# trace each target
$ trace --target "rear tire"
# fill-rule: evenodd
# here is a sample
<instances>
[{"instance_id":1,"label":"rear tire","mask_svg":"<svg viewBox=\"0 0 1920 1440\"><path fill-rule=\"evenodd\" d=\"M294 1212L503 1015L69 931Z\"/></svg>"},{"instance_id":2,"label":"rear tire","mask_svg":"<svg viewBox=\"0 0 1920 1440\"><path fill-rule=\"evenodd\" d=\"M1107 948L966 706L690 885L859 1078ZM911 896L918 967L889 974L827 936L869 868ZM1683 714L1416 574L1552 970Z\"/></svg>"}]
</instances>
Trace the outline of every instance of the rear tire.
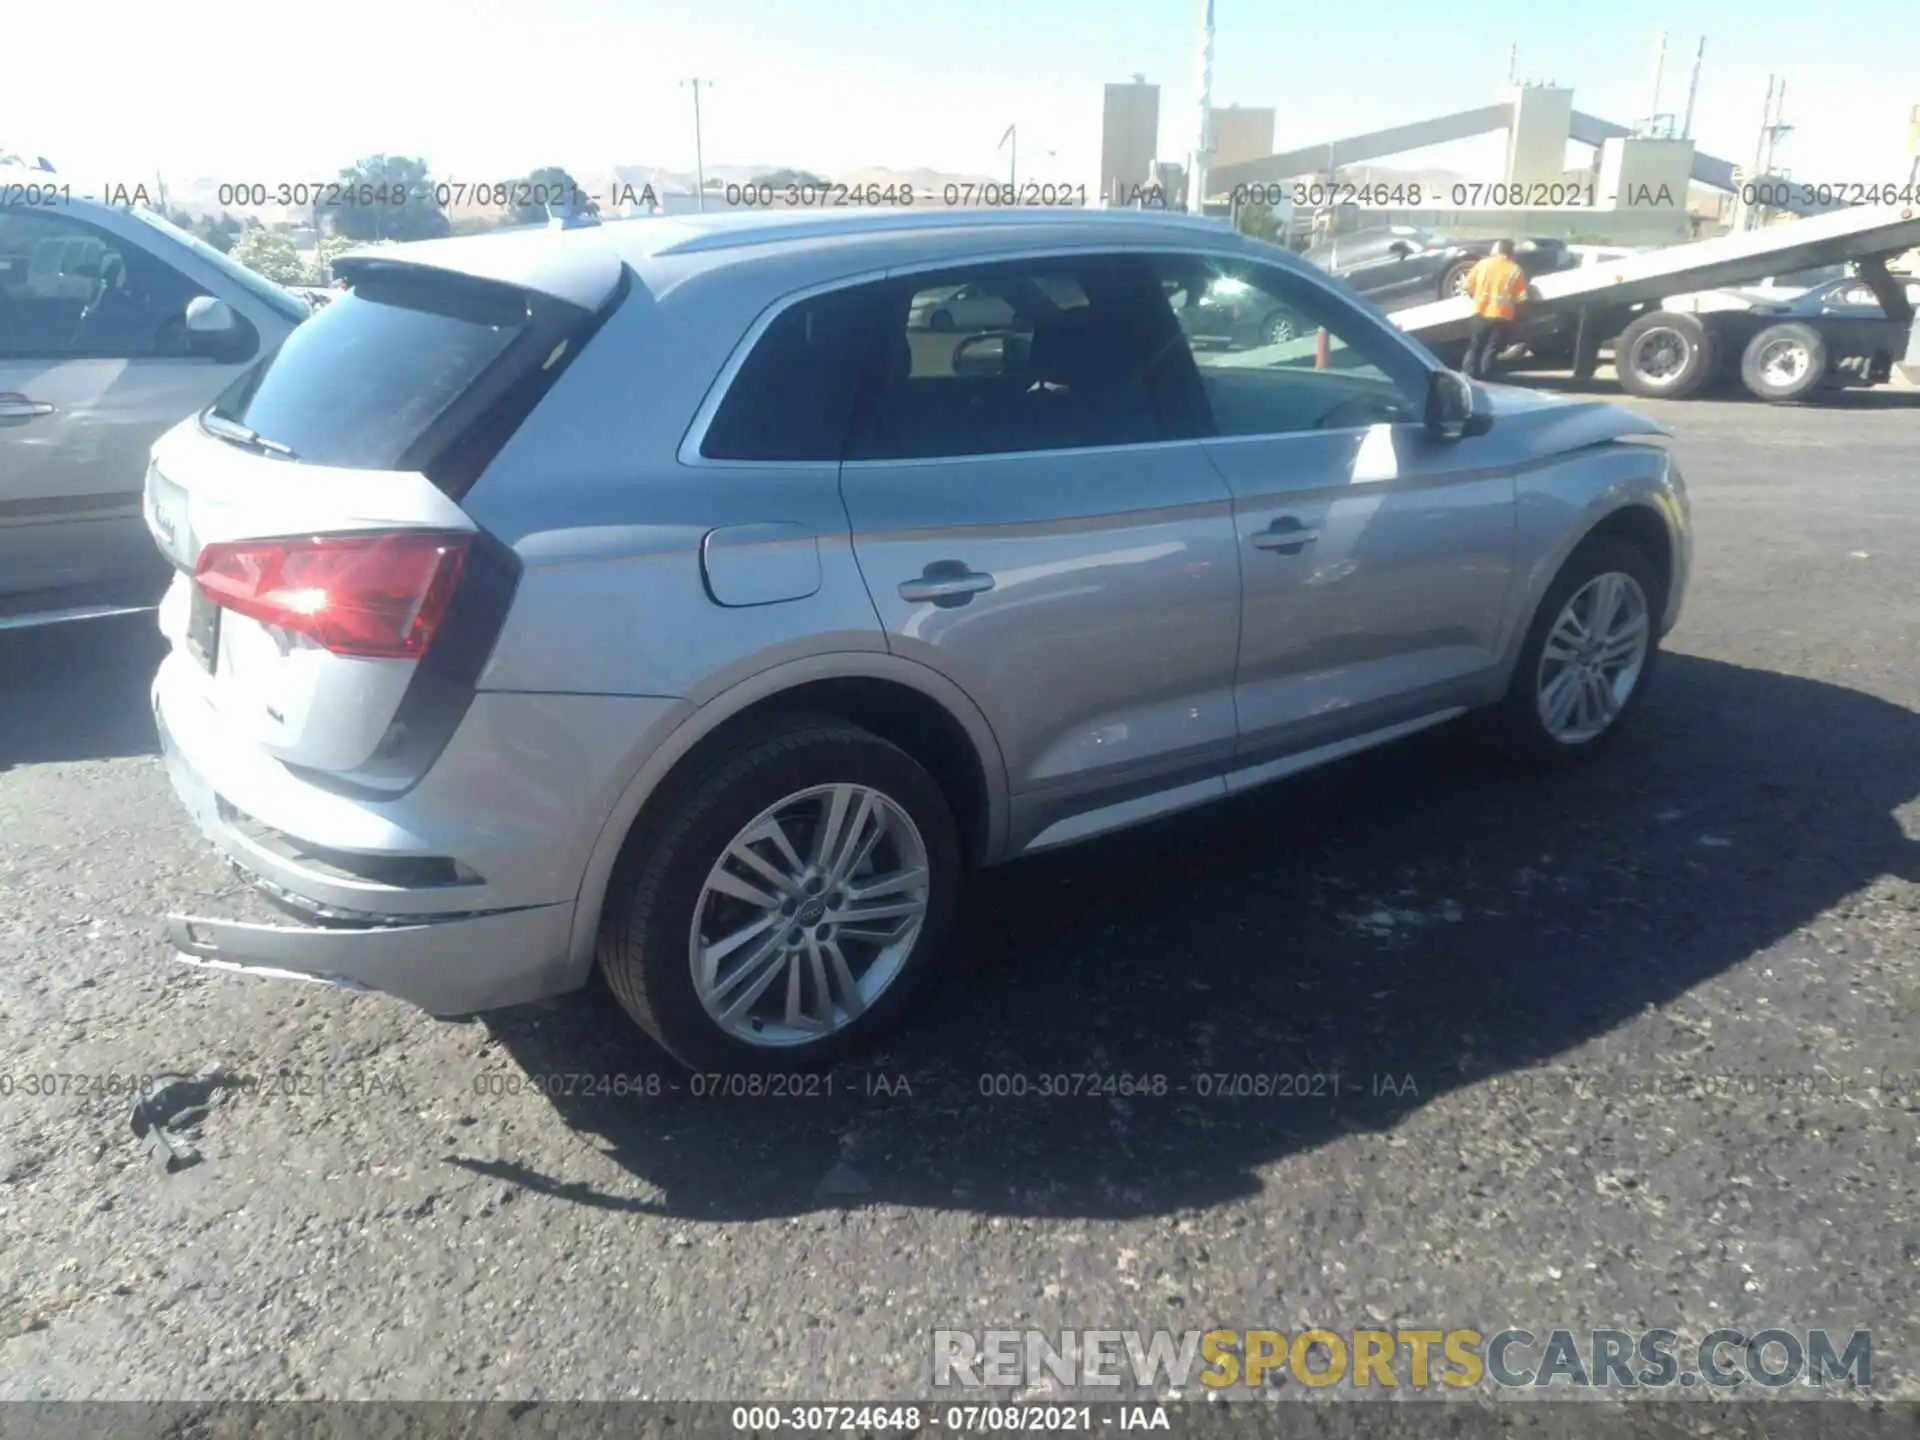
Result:
<instances>
[{"instance_id":1,"label":"rear tire","mask_svg":"<svg viewBox=\"0 0 1920 1440\"><path fill-rule=\"evenodd\" d=\"M695 1070L800 1071L871 1042L900 1017L946 941L954 918L963 867L957 829L941 788L916 760L885 740L833 718L794 719L726 748L674 778L628 844L610 882L596 957L610 988L628 1014L679 1062ZM841 834L878 836L838 880L816 850L836 796L845 799ZM917 904L917 915L847 918L857 909L898 908ZM890 943L858 937L895 928L899 938ZM785 875L793 893L785 897L771 870ZM727 1019L720 1018L751 992L759 994ZM871 816L871 831L855 828L855 816ZM758 891L775 905L739 898ZM702 956L722 956L703 972Z\"/></svg>"},{"instance_id":2,"label":"rear tire","mask_svg":"<svg viewBox=\"0 0 1920 1440\"><path fill-rule=\"evenodd\" d=\"M1466 294L1465 283L1477 260L1467 259L1456 263L1443 272L1439 285L1438 298L1443 299L1455 298Z\"/></svg>"},{"instance_id":3,"label":"rear tire","mask_svg":"<svg viewBox=\"0 0 1920 1440\"><path fill-rule=\"evenodd\" d=\"M1640 549L1610 536L1591 536L1575 549L1541 599L1527 633L1505 698L1484 716L1489 741L1510 758L1535 767L1556 768L1583 760L1612 744L1638 708L1650 681L1658 653L1658 628L1665 603L1665 586L1653 563ZM1593 605L1605 606L1610 580L1619 598L1615 619L1588 638L1597 682L1580 695L1582 661L1563 658L1581 653L1580 623L1584 615L1592 631ZM1641 643L1621 665L1611 665L1607 657L1619 650L1636 613L1643 626ZM1550 721L1570 689L1574 693L1563 724ZM1575 725L1573 709L1587 709L1597 724Z\"/></svg>"},{"instance_id":4,"label":"rear tire","mask_svg":"<svg viewBox=\"0 0 1920 1440\"><path fill-rule=\"evenodd\" d=\"M1696 316L1680 312L1657 311L1634 320L1614 342L1615 370L1622 388L1637 397L1674 399L1689 397L1701 389L1713 373L1715 365L1715 337Z\"/></svg>"},{"instance_id":5,"label":"rear tire","mask_svg":"<svg viewBox=\"0 0 1920 1440\"><path fill-rule=\"evenodd\" d=\"M1747 345L1741 359L1740 374L1745 387L1758 398L1775 403L1790 403L1804 398L1820 388L1828 370L1829 353L1825 338L1814 328L1802 323L1791 322L1772 325L1756 334Z\"/></svg>"}]
</instances>

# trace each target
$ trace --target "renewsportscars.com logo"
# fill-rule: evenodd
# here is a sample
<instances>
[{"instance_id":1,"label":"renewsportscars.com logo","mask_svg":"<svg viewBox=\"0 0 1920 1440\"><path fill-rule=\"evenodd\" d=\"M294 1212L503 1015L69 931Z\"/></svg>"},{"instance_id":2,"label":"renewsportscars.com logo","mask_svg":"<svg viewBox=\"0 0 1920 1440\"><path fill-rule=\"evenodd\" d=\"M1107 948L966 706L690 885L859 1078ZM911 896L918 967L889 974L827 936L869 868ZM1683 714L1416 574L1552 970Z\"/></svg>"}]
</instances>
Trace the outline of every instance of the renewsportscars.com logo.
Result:
<instances>
[{"instance_id":1,"label":"renewsportscars.com logo","mask_svg":"<svg viewBox=\"0 0 1920 1440\"><path fill-rule=\"evenodd\" d=\"M1769 1329L1753 1333L1724 1328L1691 1340L1672 1330L1556 1329L1540 1333L1517 1327L1489 1333L1471 1329L1235 1330L1186 1331L1066 1330L935 1330L931 1336L935 1389L1134 1388L1156 1391L1264 1387L1285 1379L1308 1387L1560 1389L1704 1389L1709 1393L1778 1391L1794 1385L1872 1388L1873 1349L1870 1332L1854 1329L1838 1345L1827 1329Z\"/></svg>"}]
</instances>

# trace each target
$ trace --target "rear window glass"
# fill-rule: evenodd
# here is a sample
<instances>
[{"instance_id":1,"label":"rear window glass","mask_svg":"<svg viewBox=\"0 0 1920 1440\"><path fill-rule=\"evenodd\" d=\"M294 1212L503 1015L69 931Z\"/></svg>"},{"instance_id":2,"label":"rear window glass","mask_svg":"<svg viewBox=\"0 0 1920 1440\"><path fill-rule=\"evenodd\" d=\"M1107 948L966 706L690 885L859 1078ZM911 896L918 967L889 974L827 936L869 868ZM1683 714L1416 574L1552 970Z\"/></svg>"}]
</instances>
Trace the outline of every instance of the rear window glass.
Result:
<instances>
[{"instance_id":1,"label":"rear window glass","mask_svg":"<svg viewBox=\"0 0 1920 1440\"><path fill-rule=\"evenodd\" d=\"M368 282L333 301L293 331L273 357L244 378L214 406L214 414L247 428L307 463L358 469L416 468L423 458L412 454L437 420L484 376L501 366L538 368L548 356L530 352L536 326L525 295L504 287L390 280Z\"/></svg>"}]
</instances>

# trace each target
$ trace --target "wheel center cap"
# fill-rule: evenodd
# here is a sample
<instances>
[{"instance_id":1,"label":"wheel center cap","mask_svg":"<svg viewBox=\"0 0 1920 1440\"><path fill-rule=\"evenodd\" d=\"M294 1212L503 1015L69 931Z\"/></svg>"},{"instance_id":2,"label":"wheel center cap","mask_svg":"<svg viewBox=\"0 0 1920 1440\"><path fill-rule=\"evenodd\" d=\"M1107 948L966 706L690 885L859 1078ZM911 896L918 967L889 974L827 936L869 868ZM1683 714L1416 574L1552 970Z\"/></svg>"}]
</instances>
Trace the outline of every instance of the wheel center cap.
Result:
<instances>
[{"instance_id":1,"label":"wheel center cap","mask_svg":"<svg viewBox=\"0 0 1920 1440\"><path fill-rule=\"evenodd\" d=\"M805 903L797 913L797 920L804 925L810 925L819 920L825 912L825 902L819 899L812 899Z\"/></svg>"}]
</instances>

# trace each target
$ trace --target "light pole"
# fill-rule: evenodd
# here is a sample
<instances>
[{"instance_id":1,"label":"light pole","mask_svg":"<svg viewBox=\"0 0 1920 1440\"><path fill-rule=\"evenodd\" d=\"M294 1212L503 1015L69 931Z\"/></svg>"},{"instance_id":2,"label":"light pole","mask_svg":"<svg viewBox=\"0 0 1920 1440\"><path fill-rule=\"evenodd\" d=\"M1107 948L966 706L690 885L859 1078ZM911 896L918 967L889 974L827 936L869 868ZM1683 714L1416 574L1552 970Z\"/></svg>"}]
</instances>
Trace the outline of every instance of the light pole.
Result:
<instances>
[{"instance_id":1,"label":"light pole","mask_svg":"<svg viewBox=\"0 0 1920 1440\"><path fill-rule=\"evenodd\" d=\"M1015 192L1016 198L1018 191L1018 157L1017 123L1008 126L1001 139L1000 148L1009 150L1009 176L1008 187ZM1035 152L1039 156L1045 158L1057 158L1057 151L1050 149Z\"/></svg>"},{"instance_id":2,"label":"light pole","mask_svg":"<svg viewBox=\"0 0 1920 1440\"><path fill-rule=\"evenodd\" d=\"M701 126L700 93L702 87L711 88L713 82L697 77L690 77L680 82L681 87L692 89L696 159L697 208L702 213L705 209L704 167Z\"/></svg>"}]
</instances>

